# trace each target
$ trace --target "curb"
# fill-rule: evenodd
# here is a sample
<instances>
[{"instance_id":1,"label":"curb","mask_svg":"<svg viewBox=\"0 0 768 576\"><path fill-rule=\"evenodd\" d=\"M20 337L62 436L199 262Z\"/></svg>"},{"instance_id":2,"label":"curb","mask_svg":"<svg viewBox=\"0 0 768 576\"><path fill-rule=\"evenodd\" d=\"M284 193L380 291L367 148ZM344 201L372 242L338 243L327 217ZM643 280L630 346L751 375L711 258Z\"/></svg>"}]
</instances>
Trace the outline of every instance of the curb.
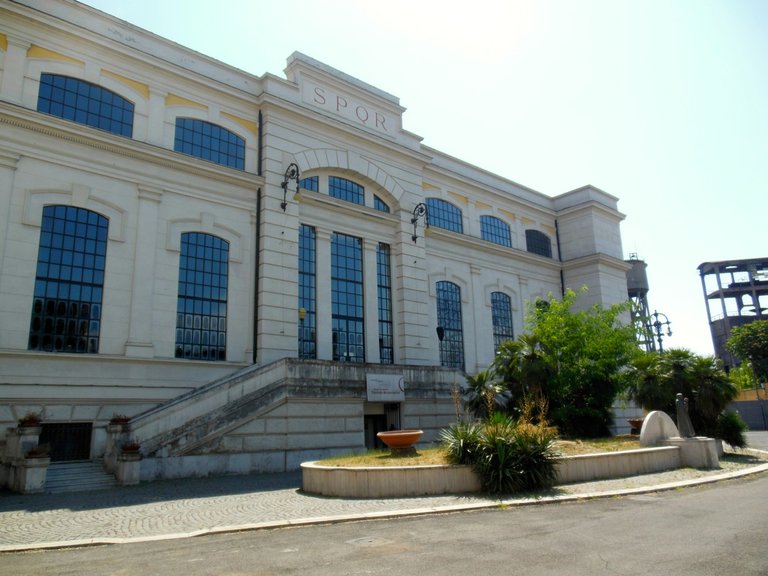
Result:
<instances>
[{"instance_id":1,"label":"curb","mask_svg":"<svg viewBox=\"0 0 768 576\"><path fill-rule=\"evenodd\" d=\"M0 545L0 554L5 553L61 549L77 547L138 543L190 538L202 536L291 527L302 527L316 525L324 525L371 520L379 520L461 512L465 511L561 503L623 496L671 490L752 476L768 472L768 463L737 471L656 485L585 493L498 500L496 501L410 509L313 517L261 522L229 526L223 526L169 534L118 538L101 538L44 542L29 544Z\"/></svg>"}]
</instances>

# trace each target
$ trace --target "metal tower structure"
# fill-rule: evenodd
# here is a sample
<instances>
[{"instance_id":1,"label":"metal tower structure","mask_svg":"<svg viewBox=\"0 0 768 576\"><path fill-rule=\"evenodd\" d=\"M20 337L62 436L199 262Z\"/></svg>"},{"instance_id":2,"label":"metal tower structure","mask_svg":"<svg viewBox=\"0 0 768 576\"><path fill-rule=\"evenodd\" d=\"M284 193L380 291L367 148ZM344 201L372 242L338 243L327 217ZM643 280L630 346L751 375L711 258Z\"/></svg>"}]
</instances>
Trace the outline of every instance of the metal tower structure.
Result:
<instances>
[{"instance_id":1,"label":"metal tower structure","mask_svg":"<svg viewBox=\"0 0 768 576\"><path fill-rule=\"evenodd\" d=\"M758 258L702 263L698 268L701 278L715 354L721 358L727 368L738 366L740 362L728 352L725 345L733 328L758 320L768 320L768 258Z\"/></svg>"},{"instance_id":2,"label":"metal tower structure","mask_svg":"<svg viewBox=\"0 0 768 576\"><path fill-rule=\"evenodd\" d=\"M631 253L628 262L632 267L626 272L628 294L632 303L631 318L636 328L638 343L648 351L656 351L650 318L650 314L647 296L649 289L649 285L646 273L647 264L638 258L637 253Z\"/></svg>"}]
</instances>

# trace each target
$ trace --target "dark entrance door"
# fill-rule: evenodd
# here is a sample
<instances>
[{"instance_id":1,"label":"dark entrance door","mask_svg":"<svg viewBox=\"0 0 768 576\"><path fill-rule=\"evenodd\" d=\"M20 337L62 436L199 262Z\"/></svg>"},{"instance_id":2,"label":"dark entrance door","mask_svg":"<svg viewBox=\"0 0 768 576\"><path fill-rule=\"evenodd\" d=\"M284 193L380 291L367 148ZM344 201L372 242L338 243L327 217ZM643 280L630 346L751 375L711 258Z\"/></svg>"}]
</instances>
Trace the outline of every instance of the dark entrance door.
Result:
<instances>
[{"instance_id":1,"label":"dark entrance door","mask_svg":"<svg viewBox=\"0 0 768 576\"><path fill-rule=\"evenodd\" d=\"M387 430L387 425L386 416L383 414L378 414L374 415L364 415L365 437L365 447L368 449L382 449L386 447L381 440L376 436L378 432L385 431Z\"/></svg>"},{"instance_id":2,"label":"dark entrance door","mask_svg":"<svg viewBox=\"0 0 768 576\"><path fill-rule=\"evenodd\" d=\"M86 460L90 459L90 451L92 428L92 423L43 423L39 443L48 445L50 449L50 456L52 461L67 461Z\"/></svg>"}]
</instances>

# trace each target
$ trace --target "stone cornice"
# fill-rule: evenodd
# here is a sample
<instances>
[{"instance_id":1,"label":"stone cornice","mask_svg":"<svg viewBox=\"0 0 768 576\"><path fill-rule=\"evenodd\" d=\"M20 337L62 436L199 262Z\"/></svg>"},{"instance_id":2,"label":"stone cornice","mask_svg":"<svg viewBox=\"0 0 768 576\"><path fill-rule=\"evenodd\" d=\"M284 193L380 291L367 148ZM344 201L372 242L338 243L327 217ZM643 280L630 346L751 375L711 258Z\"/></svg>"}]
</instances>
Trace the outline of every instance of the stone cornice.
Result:
<instances>
[{"instance_id":1,"label":"stone cornice","mask_svg":"<svg viewBox=\"0 0 768 576\"><path fill-rule=\"evenodd\" d=\"M476 237L449 231L434 227L429 227L426 232L427 244L427 250L431 249L429 239L439 240L452 243L457 246L456 253L461 253L462 249L472 248L487 253L497 259L511 259L517 262L557 271L560 267L560 262L554 259L541 256L519 249L502 246Z\"/></svg>"},{"instance_id":2,"label":"stone cornice","mask_svg":"<svg viewBox=\"0 0 768 576\"><path fill-rule=\"evenodd\" d=\"M632 265L621 259L602 253L597 253L561 262L564 271L572 270L581 267L595 264L609 266L625 272L631 269Z\"/></svg>"},{"instance_id":3,"label":"stone cornice","mask_svg":"<svg viewBox=\"0 0 768 576\"><path fill-rule=\"evenodd\" d=\"M0 101L0 123L31 131L65 141L71 142L175 170L179 170L240 187L255 187L264 185L264 178L249 172L232 170L166 149L135 140L121 137L86 126L57 118L6 103Z\"/></svg>"}]
</instances>

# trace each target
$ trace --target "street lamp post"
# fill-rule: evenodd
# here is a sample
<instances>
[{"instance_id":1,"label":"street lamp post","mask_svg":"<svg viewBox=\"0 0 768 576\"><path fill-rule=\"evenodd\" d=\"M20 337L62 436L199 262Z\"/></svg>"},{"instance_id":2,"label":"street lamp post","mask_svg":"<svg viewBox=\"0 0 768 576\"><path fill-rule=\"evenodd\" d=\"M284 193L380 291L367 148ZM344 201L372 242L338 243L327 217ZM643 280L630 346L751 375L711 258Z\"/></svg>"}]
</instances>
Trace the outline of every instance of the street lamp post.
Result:
<instances>
[{"instance_id":1,"label":"street lamp post","mask_svg":"<svg viewBox=\"0 0 768 576\"><path fill-rule=\"evenodd\" d=\"M671 323L666 315L657 311L650 315L654 318L651 325L658 341L659 349L659 353L663 353L663 343L662 345L664 328L666 326L666 336L672 336Z\"/></svg>"}]
</instances>

